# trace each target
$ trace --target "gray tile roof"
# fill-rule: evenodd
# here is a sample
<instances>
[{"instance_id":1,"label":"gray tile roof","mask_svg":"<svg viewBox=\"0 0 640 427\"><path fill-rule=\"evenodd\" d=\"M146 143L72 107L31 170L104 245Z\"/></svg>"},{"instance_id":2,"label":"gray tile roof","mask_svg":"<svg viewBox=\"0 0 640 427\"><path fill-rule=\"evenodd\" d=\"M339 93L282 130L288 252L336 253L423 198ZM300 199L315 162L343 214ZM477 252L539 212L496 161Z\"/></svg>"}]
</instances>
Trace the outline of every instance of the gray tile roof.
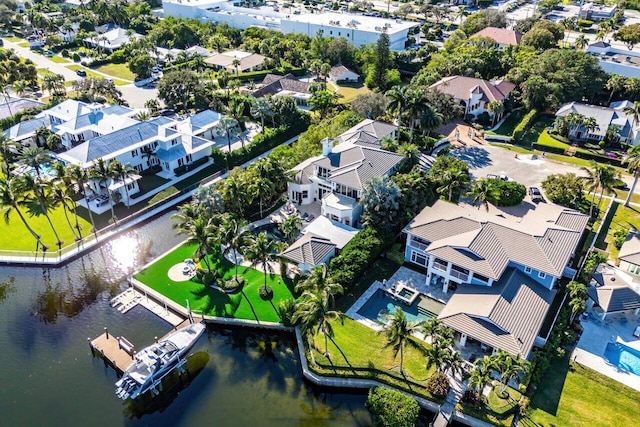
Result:
<instances>
[{"instance_id":1,"label":"gray tile roof","mask_svg":"<svg viewBox=\"0 0 640 427\"><path fill-rule=\"evenodd\" d=\"M320 264L331 252L331 254L335 253L336 245L329 240L315 235L311 233L307 233L282 252L283 256L291 260L301 264L308 264L314 266Z\"/></svg>"},{"instance_id":2,"label":"gray tile roof","mask_svg":"<svg viewBox=\"0 0 640 427\"><path fill-rule=\"evenodd\" d=\"M3 95L0 99L0 119L6 118L26 109L39 106L44 105L42 102L35 100L27 98L23 98L9 97L6 101Z\"/></svg>"},{"instance_id":3,"label":"gray tile roof","mask_svg":"<svg viewBox=\"0 0 640 427\"><path fill-rule=\"evenodd\" d=\"M452 76L443 78L429 87L435 88L441 92L450 95L455 99L462 100L470 100L470 93L478 93L483 95L483 100L489 102L497 100L502 101L512 92L516 85L510 82L500 80L495 82L470 77L460 76Z\"/></svg>"},{"instance_id":4,"label":"gray tile roof","mask_svg":"<svg viewBox=\"0 0 640 427\"><path fill-rule=\"evenodd\" d=\"M460 285L438 317L444 324L481 342L525 358L529 357L533 344L555 295L555 291L546 289L529 276L516 269L510 268L499 281L491 287L472 285Z\"/></svg>"},{"instance_id":5,"label":"gray tile roof","mask_svg":"<svg viewBox=\"0 0 640 427\"><path fill-rule=\"evenodd\" d=\"M368 119L365 119L357 125L346 131L336 138L339 143L347 142L372 148L380 148L382 139L389 135L393 134L397 127L397 126L385 122Z\"/></svg>"},{"instance_id":6,"label":"gray tile roof","mask_svg":"<svg viewBox=\"0 0 640 427\"><path fill-rule=\"evenodd\" d=\"M402 160L404 156L383 150L359 146L353 146L342 151L334 152L316 161L315 165L325 168L329 170L329 180L349 187L358 190L362 189L367 182L374 176L382 176L386 175L398 165Z\"/></svg>"},{"instance_id":7,"label":"gray tile roof","mask_svg":"<svg viewBox=\"0 0 640 427\"><path fill-rule=\"evenodd\" d=\"M566 208L549 206L543 207L537 219L534 211L517 222L481 211L469 205L456 205L438 200L433 206L425 208L404 230L408 234L414 235L430 242L426 252L437 257L494 279L499 279L511 261L560 278L579 241L588 220L587 216Z\"/></svg>"},{"instance_id":8,"label":"gray tile roof","mask_svg":"<svg viewBox=\"0 0 640 427\"><path fill-rule=\"evenodd\" d=\"M35 118L21 122L4 131L4 134L14 141L19 141L26 138L31 136L38 128L43 127L50 127L51 123L48 117L44 117L40 118Z\"/></svg>"},{"instance_id":9,"label":"gray tile roof","mask_svg":"<svg viewBox=\"0 0 640 427\"><path fill-rule=\"evenodd\" d=\"M628 283L629 280L637 277L625 273L616 268L600 264L592 276L594 280L587 290L589 297L603 309L606 313L629 310L633 310L640 307L640 296L638 293L640 286L636 283L632 283L634 290Z\"/></svg>"},{"instance_id":10,"label":"gray tile roof","mask_svg":"<svg viewBox=\"0 0 640 427\"><path fill-rule=\"evenodd\" d=\"M264 79L262 87L251 94L253 97L258 98L270 95L274 95L282 91L286 91L309 94L310 83L301 81L291 74L288 74L284 76L280 76L272 74L267 74Z\"/></svg>"},{"instance_id":11,"label":"gray tile roof","mask_svg":"<svg viewBox=\"0 0 640 427\"><path fill-rule=\"evenodd\" d=\"M208 109L191 116L184 120L190 123L194 130L197 130L208 127L218 122L222 116L220 113Z\"/></svg>"},{"instance_id":12,"label":"gray tile roof","mask_svg":"<svg viewBox=\"0 0 640 427\"><path fill-rule=\"evenodd\" d=\"M620 249L618 257L620 260L628 262L632 264L640 265L640 233L639 231L631 229L628 234L625 241Z\"/></svg>"}]
</instances>

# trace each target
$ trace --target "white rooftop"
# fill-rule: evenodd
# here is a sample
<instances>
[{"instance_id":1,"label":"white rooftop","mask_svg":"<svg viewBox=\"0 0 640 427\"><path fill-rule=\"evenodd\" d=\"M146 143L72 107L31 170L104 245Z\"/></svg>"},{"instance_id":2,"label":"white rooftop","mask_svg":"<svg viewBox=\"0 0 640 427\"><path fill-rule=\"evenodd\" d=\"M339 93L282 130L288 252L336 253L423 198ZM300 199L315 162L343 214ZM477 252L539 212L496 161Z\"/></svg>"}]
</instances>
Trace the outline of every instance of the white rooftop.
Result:
<instances>
[{"instance_id":1,"label":"white rooftop","mask_svg":"<svg viewBox=\"0 0 640 427\"><path fill-rule=\"evenodd\" d=\"M381 32L381 27L387 27L387 32L391 34L401 30L406 30L415 27L417 23L407 21L365 16L345 13L343 14L331 12L316 14L310 14L290 15L285 19L289 21L309 23L320 25L338 27L349 29L354 29L372 32Z\"/></svg>"}]
</instances>

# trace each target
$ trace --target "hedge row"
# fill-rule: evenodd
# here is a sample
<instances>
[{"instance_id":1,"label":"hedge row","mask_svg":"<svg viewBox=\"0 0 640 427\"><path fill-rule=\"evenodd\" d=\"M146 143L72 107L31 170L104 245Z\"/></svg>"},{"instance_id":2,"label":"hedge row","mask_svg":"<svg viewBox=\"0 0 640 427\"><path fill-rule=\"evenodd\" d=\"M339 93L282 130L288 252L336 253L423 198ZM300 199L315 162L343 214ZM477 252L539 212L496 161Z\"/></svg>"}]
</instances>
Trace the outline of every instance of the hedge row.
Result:
<instances>
[{"instance_id":1,"label":"hedge row","mask_svg":"<svg viewBox=\"0 0 640 427\"><path fill-rule=\"evenodd\" d=\"M222 164L226 164L228 159L230 169L243 164L263 153L278 146L287 140L307 130L309 126L310 122L308 115L303 115L301 119L294 125L290 126L282 125L277 128L267 128L254 137L253 141L240 150L235 150L227 157L224 152L217 149L213 149L212 153L215 163Z\"/></svg>"},{"instance_id":2,"label":"hedge row","mask_svg":"<svg viewBox=\"0 0 640 427\"><path fill-rule=\"evenodd\" d=\"M180 176L189 171L192 170L197 167L204 164L208 161L208 157L204 157L194 161L191 163L186 165L180 166L174 169L174 174L175 172L176 176Z\"/></svg>"},{"instance_id":3,"label":"hedge row","mask_svg":"<svg viewBox=\"0 0 640 427\"><path fill-rule=\"evenodd\" d=\"M512 136L514 141L520 140L525 133L533 124L539 112L535 109L533 109L525 115L514 129Z\"/></svg>"},{"instance_id":4,"label":"hedge row","mask_svg":"<svg viewBox=\"0 0 640 427\"><path fill-rule=\"evenodd\" d=\"M575 157L587 160L592 160L598 163L603 163L608 164L619 167L623 167L621 159L611 158L602 155L591 153L577 148L574 155ZM561 148L555 147L534 143L532 148L538 150L548 152L565 155L565 150Z\"/></svg>"},{"instance_id":5,"label":"hedge row","mask_svg":"<svg viewBox=\"0 0 640 427\"><path fill-rule=\"evenodd\" d=\"M346 288L356 282L383 251L393 244L394 240L392 236L387 236L372 227L366 227L359 231L347 245L343 249L339 255L331 260L330 265L331 279Z\"/></svg>"}]
</instances>

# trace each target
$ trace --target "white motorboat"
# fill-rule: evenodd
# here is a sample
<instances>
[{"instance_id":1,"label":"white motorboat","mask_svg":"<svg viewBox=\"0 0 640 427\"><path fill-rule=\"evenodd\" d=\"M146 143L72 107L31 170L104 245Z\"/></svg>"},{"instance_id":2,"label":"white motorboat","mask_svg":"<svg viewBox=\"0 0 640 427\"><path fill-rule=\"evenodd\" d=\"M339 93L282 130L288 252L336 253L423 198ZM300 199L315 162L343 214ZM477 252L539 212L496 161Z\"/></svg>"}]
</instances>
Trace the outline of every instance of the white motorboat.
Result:
<instances>
[{"instance_id":1,"label":"white motorboat","mask_svg":"<svg viewBox=\"0 0 640 427\"><path fill-rule=\"evenodd\" d=\"M135 355L135 359L116 383L116 395L123 400L130 398L134 399L150 389L155 389L163 377L177 367L183 365L186 361L185 355L207 328L203 323L194 323L171 334L164 339L145 348Z\"/></svg>"}]
</instances>

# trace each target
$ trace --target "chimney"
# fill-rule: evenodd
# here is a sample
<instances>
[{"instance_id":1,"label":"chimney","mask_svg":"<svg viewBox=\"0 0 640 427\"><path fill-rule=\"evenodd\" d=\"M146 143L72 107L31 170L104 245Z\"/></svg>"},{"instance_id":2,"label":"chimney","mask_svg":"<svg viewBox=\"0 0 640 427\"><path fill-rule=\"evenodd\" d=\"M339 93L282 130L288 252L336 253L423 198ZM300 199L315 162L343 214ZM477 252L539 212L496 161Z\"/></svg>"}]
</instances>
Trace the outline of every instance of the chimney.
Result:
<instances>
[{"instance_id":1,"label":"chimney","mask_svg":"<svg viewBox=\"0 0 640 427\"><path fill-rule=\"evenodd\" d=\"M333 141L333 140L329 138L325 138L321 141L322 147L322 154L323 156L327 156L332 153Z\"/></svg>"}]
</instances>

